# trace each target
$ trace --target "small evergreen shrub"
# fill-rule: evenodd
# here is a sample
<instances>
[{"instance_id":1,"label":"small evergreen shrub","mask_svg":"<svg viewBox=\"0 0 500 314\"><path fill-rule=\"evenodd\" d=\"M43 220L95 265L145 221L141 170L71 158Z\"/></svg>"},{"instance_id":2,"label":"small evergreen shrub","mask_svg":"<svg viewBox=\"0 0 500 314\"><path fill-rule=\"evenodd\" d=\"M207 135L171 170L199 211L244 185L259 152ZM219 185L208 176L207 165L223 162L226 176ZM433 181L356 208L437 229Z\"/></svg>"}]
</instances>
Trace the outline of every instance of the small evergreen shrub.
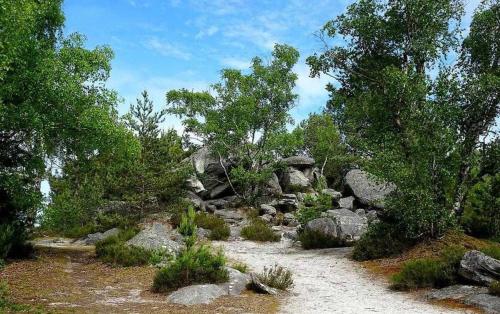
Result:
<instances>
[{"instance_id":1,"label":"small evergreen shrub","mask_svg":"<svg viewBox=\"0 0 500 314\"><path fill-rule=\"evenodd\" d=\"M230 235L230 229L223 219L212 214L202 213L201 212L196 215L195 222L198 227L210 230L209 238L212 240L226 240Z\"/></svg>"},{"instance_id":2,"label":"small evergreen shrub","mask_svg":"<svg viewBox=\"0 0 500 314\"><path fill-rule=\"evenodd\" d=\"M409 290L419 288L443 287L449 285L453 280L453 274L450 268L446 264L439 260L431 259L415 259L404 264L403 269L392 277L392 288L396 290Z\"/></svg>"},{"instance_id":3,"label":"small evergreen shrub","mask_svg":"<svg viewBox=\"0 0 500 314\"><path fill-rule=\"evenodd\" d=\"M110 237L96 243L95 247L96 255L99 259L108 264L115 266L134 266L147 265L151 257L151 252L143 248L127 245L126 242L134 236L138 231L134 229L128 229L126 230L122 230L118 235Z\"/></svg>"},{"instance_id":4,"label":"small evergreen shrub","mask_svg":"<svg viewBox=\"0 0 500 314\"><path fill-rule=\"evenodd\" d=\"M500 281L495 281L491 283L489 287L489 292L490 294L495 296L500 297Z\"/></svg>"},{"instance_id":5,"label":"small evergreen shrub","mask_svg":"<svg viewBox=\"0 0 500 314\"><path fill-rule=\"evenodd\" d=\"M358 261L362 261L387 257L401 253L412 244L412 241L407 240L389 224L384 222L375 223L370 225L367 232L362 236L360 240L355 243L353 254L353 258Z\"/></svg>"},{"instance_id":6,"label":"small evergreen shrub","mask_svg":"<svg viewBox=\"0 0 500 314\"><path fill-rule=\"evenodd\" d=\"M263 272L257 275L259 281L268 286L276 289L283 290L287 290L293 287L293 277L291 271L279 265L275 264L274 266L269 268L265 267L264 268Z\"/></svg>"},{"instance_id":7,"label":"small evergreen shrub","mask_svg":"<svg viewBox=\"0 0 500 314\"><path fill-rule=\"evenodd\" d=\"M191 247L181 252L179 256L166 266L158 271L154 279L153 288L154 292L167 292L182 287L194 284L215 283L220 283L228 280L228 271L224 268L225 262L225 258L221 250L214 254L208 246L203 245L197 248Z\"/></svg>"},{"instance_id":8,"label":"small evergreen shrub","mask_svg":"<svg viewBox=\"0 0 500 314\"><path fill-rule=\"evenodd\" d=\"M317 196L307 195L303 199L303 205L295 214L296 218L303 227L308 222L314 219L321 217L321 213L333 208L333 201L331 196L326 194L321 194Z\"/></svg>"},{"instance_id":9,"label":"small evergreen shrub","mask_svg":"<svg viewBox=\"0 0 500 314\"><path fill-rule=\"evenodd\" d=\"M186 213L186 209L190 207L190 203L183 199L180 199L170 204L169 204L166 210L170 215L170 223L171 223L173 227L178 227L180 224L182 215Z\"/></svg>"},{"instance_id":10,"label":"small evergreen shrub","mask_svg":"<svg viewBox=\"0 0 500 314\"><path fill-rule=\"evenodd\" d=\"M343 246L346 244L339 239L333 238L321 232L309 230L304 230L299 232L298 239L301 243L302 247L305 249L309 249L330 248Z\"/></svg>"},{"instance_id":11,"label":"small evergreen shrub","mask_svg":"<svg viewBox=\"0 0 500 314\"><path fill-rule=\"evenodd\" d=\"M249 240L263 242L276 242L280 240L280 236L274 233L270 226L262 220L257 218L252 220L250 224L242 228L241 232L241 236L246 239Z\"/></svg>"}]
</instances>

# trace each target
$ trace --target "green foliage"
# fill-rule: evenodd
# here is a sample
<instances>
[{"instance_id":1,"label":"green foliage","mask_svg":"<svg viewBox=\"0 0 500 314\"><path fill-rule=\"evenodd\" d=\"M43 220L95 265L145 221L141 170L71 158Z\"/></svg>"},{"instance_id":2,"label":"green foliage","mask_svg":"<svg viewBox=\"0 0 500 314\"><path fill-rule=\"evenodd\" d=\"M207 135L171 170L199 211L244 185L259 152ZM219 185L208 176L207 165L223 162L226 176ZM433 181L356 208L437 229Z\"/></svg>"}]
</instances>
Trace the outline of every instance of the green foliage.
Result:
<instances>
[{"instance_id":1,"label":"green foliage","mask_svg":"<svg viewBox=\"0 0 500 314\"><path fill-rule=\"evenodd\" d=\"M455 213L460 213L470 177L469 169L480 139L490 129L498 115L499 62L496 46L498 37L494 29L495 21L499 8L498 2L486 2L475 13L468 36L461 47L460 58L456 63L445 66L440 62L448 53L460 49L459 20L463 10L463 2L454 0L390 1L355 1L349 6L346 13L325 24L321 32L326 43L343 42L307 59L312 75L329 75L338 79L339 85L329 84L330 99L327 108L350 150L363 158L364 167L370 172L396 185L399 190L387 204L396 229L405 238L418 240L430 237L439 237L456 223ZM439 71L437 76L428 75L432 71Z\"/></svg>"},{"instance_id":2,"label":"green foliage","mask_svg":"<svg viewBox=\"0 0 500 314\"><path fill-rule=\"evenodd\" d=\"M268 286L276 289L283 290L287 290L292 288L294 284L293 281L293 276L291 271L279 265L276 264L272 267L264 267L263 273L257 274L259 281Z\"/></svg>"},{"instance_id":3,"label":"green foliage","mask_svg":"<svg viewBox=\"0 0 500 314\"><path fill-rule=\"evenodd\" d=\"M489 287L489 292L490 294L495 296L500 297L500 281L495 281L491 283Z\"/></svg>"},{"instance_id":4,"label":"green foliage","mask_svg":"<svg viewBox=\"0 0 500 314\"><path fill-rule=\"evenodd\" d=\"M315 160L322 173L333 186L339 186L343 177L343 171L347 169L355 160L354 155L348 154L346 146L342 142L340 133L331 115L324 113L320 114L310 114L307 120L303 121L300 126L302 130L304 138L304 147Z\"/></svg>"},{"instance_id":5,"label":"green foliage","mask_svg":"<svg viewBox=\"0 0 500 314\"><path fill-rule=\"evenodd\" d=\"M445 264L438 260L428 259L418 259L405 263L400 273L396 274L392 278L393 283L392 288L398 290L407 290L419 288L435 287L439 288L449 285L452 281L452 276Z\"/></svg>"},{"instance_id":6,"label":"green foliage","mask_svg":"<svg viewBox=\"0 0 500 314\"><path fill-rule=\"evenodd\" d=\"M458 270L460 266L460 262L466 251L463 247L458 245L448 247L443 250L439 259L418 259L410 261L404 264L403 269L392 277L393 286L391 287L397 290L406 290L431 287L438 288L454 284L458 281Z\"/></svg>"},{"instance_id":7,"label":"green foliage","mask_svg":"<svg viewBox=\"0 0 500 314\"><path fill-rule=\"evenodd\" d=\"M182 287L194 284L215 283L224 282L228 280L228 275L227 271L224 267L225 263L225 258L221 250L215 254L210 251L210 247L203 245L197 248L193 247L188 248L180 253L176 258L165 267L159 270L154 278L153 289L156 292L167 292Z\"/></svg>"},{"instance_id":8,"label":"green foliage","mask_svg":"<svg viewBox=\"0 0 500 314\"><path fill-rule=\"evenodd\" d=\"M481 252L489 256L498 260L500 260L500 246L492 244L482 249L481 248Z\"/></svg>"},{"instance_id":9,"label":"green foliage","mask_svg":"<svg viewBox=\"0 0 500 314\"><path fill-rule=\"evenodd\" d=\"M196 235L196 231L197 227L195 220L196 220L196 214L193 207L191 205L188 209L187 213L182 215L180 224L178 228L179 233L184 236L187 237L191 237Z\"/></svg>"},{"instance_id":10,"label":"green foliage","mask_svg":"<svg viewBox=\"0 0 500 314\"><path fill-rule=\"evenodd\" d=\"M248 273L249 269L248 265L244 263L240 262L235 262L230 265L230 267L239 271L242 273Z\"/></svg>"},{"instance_id":11,"label":"green foliage","mask_svg":"<svg viewBox=\"0 0 500 314\"><path fill-rule=\"evenodd\" d=\"M231 158L237 166L232 169L226 169L232 188L248 202L252 201L261 191L274 169L278 166L276 157L292 151L297 142L296 136L287 136L286 126L291 120L289 111L295 105L297 96L293 91L297 75L291 71L298 60L299 54L294 48L284 45L276 45L269 63L265 64L261 58L254 57L249 74L245 74L239 70L225 69L221 71L221 82L212 85L213 93L205 92L192 92L186 89L172 90L167 93L168 112L180 116L188 134L199 139L210 148L215 158Z\"/></svg>"},{"instance_id":12,"label":"green foliage","mask_svg":"<svg viewBox=\"0 0 500 314\"><path fill-rule=\"evenodd\" d=\"M258 218L251 220L250 224L242 228L241 232L241 236L246 239L249 240L263 242L275 242L280 240L280 236L274 233L270 226L264 221Z\"/></svg>"},{"instance_id":13,"label":"green foliage","mask_svg":"<svg viewBox=\"0 0 500 314\"><path fill-rule=\"evenodd\" d=\"M321 194L317 196L309 195L309 194L304 197L302 204L304 204L296 211L295 215L300 224L304 226L308 222L314 219L321 217L321 213L333 208L333 201L332 197L326 194Z\"/></svg>"},{"instance_id":14,"label":"green foliage","mask_svg":"<svg viewBox=\"0 0 500 314\"><path fill-rule=\"evenodd\" d=\"M127 245L126 242L134 236L138 231L134 229L129 229L125 230L122 230L118 235L110 237L104 240L97 242L95 246L95 249L97 257L104 262L114 266L135 266L146 265L151 260L156 258L156 256L152 258L151 252L142 248Z\"/></svg>"},{"instance_id":15,"label":"green foliage","mask_svg":"<svg viewBox=\"0 0 500 314\"><path fill-rule=\"evenodd\" d=\"M473 236L487 238L500 236L500 174L498 173L494 175L486 175L469 190L464 207L464 212L461 218L461 222L467 232Z\"/></svg>"},{"instance_id":16,"label":"green foliage","mask_svg":"<svg viewBox=\"0 0 500 314\"><path fill-rule=\"evenodd\" d=\"M200 212L196 215L195 222L198 227L210 230L209 238L212 240L226 240L230 235L230 229L223 219L212 214L209 214Z\"/></svg>"},{"instance_id":17,"label":"green foliage","mask_svg":"<svg viewBox=\"0 0 500 314\"><path fill-rule=\"evenodd\" d=\"M402 252L412 244L412 241L405 239L398 231L394 229L393 225L383 222L370 225L367 232L356 242L353 252L353 258L359 261L370 260L392 256Z\"/></svg>"},{"instance_id":18,"label":"green foliage","mask_svg":"<svg viewBox=\"0 0 500 314\"><path fill-rule=\"evenodd\" d=\"M14 230L11 225L5 224L0 224L0 265L2 265L10 250L12 245L12 239L14 235Z\"/></svg>"},{"instance_id":19,"label":"green foliage","mask_svg":"<svg viewBox=\"0 0 500 314\"><path fill-rule=\"evenodd\" d=\"M345 246L345 243L339 239L333 238L321 232L306 229L300 231L298 235L298 239L301 243L301 246L305 249L331 248L336 247L340 247Z\"/></svg>"},{"instance_id":20,"label":"green foliage","mask_svg":"<svg viewBox=\"0 0 500 314\"><path fill-rule=\"evenodd\" d=\"M180 199L168 205L166 211L170 214L170 218L169 220L173 227L177 227L180 225L182 217L187 211L186 209L193 205L189 202L183 199Z\"/></svg>"}]
</instances>

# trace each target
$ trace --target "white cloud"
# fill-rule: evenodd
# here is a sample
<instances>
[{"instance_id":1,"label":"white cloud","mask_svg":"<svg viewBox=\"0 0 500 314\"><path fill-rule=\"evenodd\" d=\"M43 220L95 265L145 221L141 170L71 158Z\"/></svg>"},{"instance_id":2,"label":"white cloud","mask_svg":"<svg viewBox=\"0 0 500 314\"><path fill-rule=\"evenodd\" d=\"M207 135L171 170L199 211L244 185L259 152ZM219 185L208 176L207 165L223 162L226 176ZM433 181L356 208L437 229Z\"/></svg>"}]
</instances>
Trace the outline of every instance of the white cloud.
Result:
<instances>
[{"instance_id":1,"label":"white cloud","mask_svg":"<svg viewBox=\"0 0 500 314\"><path fill-rule=\"evenodd\" d=\"M145 46L150 49L164 56L170 57L174 57L179 59L188 60L191 58L191 54L185 51L179 47L170 43L161 41L156 37L151 37L146 43L145 41Z\"/></svg>"},{"instance_id":2,"label":"white cloud","mask_svg":"<svg viewBox=\"0 0 500 314\"><path fill-rule=\"evenodd\" d=\"M248 41L257 46L266 50L272 50L275 44L279 41L275 35L268 31L255 27L254 25L242 23L242 24L233 25L226 28L224 34L226 37L239 39Z\"/></svg>"},{"instance_id":3,"label":"white cloud","mask_svg":"<svg viewBox=\"0 0 500 314\"><path fill-rule=\"evenodd\" d=\"M247 60L244 60L230 57L228 58L224 58L221 60L221 64L224 66L231 68L234 68L240 70L248 69L251 65L251 62Z\"/></svg>"},{"instance_id":4,"label":"white cloud","mask_svg":"<svg viewBox=\"0 0 500 314\"><path fill-rule=\"evenodd\" d=\"M215 26L210 26L209 28L201 30L198 33L195 37L195 38L199 39L205 37L209 37L215 35L219 30L219 28Z\"/></svg>"}]
</instances>

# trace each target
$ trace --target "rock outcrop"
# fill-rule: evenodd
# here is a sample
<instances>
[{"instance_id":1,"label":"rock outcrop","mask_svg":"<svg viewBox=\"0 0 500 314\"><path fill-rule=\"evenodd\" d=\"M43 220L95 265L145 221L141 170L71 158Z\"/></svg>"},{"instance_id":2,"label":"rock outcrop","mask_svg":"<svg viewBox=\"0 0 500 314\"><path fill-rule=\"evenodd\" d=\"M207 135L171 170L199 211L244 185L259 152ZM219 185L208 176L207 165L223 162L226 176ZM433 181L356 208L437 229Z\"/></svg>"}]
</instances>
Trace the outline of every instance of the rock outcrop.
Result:
<instances>
[{"instance_id":1,"label":"rock outcrop","mask_svg":"<svg viewBox=\"0 0 500 314\"><path fill-rule=\"evenodd\" d=\"M477 284L486 286L490 284L496 280L500 280L500 261L491 257L486 255L479 251L473 250L466 253L463 257L460 263L459 274L464 278L468 280Z\"/></svg>"},{"instance_id":2,"label":"rock outcrop","mask_svg":"<svg viewBox=\"0 0 500 314\"><path fill-rule=\"evenodd\" d=\"M118 235L120 231L118 228L113 228L111 229L106 231L102 233L100 232L89 234L84 238L80 240L79 240L75 242L82 243L85 245L93 245L100 241L104 240L112 236Z\"/></svg>"},{"instance_id":3,"label":"rock outcrop","mask_svg":"<svg viewBox=\"0 0 500 314\"><path fill-rule=\"evenodd\" d=\"M395 186L391 183L379 182L375 181L367 172L359 169L353 169L348 172L345 177L345 183L359 202L364 205L382 209L385 207L384 200L387 196L395 190Z\"/></svg>"},{"instance_id":4,"label":"rock outcrop","mask_svg":"<svg viewBox=\"0 0 500 314\"><path fill-rule=\"evenodd\" d=\"M179 243L180 237L176 233L172 231L171 227L160 223L156 222L152 224L147 226L131 239L126 243L129 245L143 248L147 250L165 250L171 254L175 254L179 253L183 246L183 244Z\"/></svg>"},{"instance_id":5,"label":"rock outcrop","mask_svg":"<svg viewBox=\"0 0 500 314\"><path fill-rule=\"evenodd\" d=\"M186 305L208 304L217 298L221 296L226 295L226 291L221 287L217 285L213 284L206 284L202 285L194 285L181 288L172 293L167 297L167 301L171 303Z\"/></svg>"}]
</instances>

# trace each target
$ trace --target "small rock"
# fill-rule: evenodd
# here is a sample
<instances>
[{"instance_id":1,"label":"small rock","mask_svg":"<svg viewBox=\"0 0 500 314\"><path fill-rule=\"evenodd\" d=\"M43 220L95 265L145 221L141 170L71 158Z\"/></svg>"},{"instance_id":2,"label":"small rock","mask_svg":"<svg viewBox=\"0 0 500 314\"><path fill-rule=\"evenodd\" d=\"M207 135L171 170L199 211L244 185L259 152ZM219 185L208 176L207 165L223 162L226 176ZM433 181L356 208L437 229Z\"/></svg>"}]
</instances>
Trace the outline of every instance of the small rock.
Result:
<instances>
[{"instance_id":1,"label":"small rock","mask_svg":"<svg viewBox=\"0 0 500 314\"><path fill-rule=\"evenodd\" d=\"M205 239L209 238L211 230L210 232L210 230L198 227L196 230L197 237L200 239Z\"/></svg>"},{"instance_id":2,"label":"small rock","mask_svg":"<svg viewBox=\"0 0 500 314\"><path fill-rule=\"evenodd\" d=\"M251 278L251 281L252 287L256 292L268 294L272 295L276 295L278 294L278 290L270 287L262 283L258 278L256 274L252 273L250 274Z\"/></svg>"},{"instance_id":3,"label":"small rock","mask_svg":"<svg viewBox=\"0 0 500 314\"><path fill-rule=\"evenodd\" d=\"M366 213L366 217L369 224L375 223L379 222L378 214L376 210L371 210Z\"/></svg>"},{"instance_id":4,"label":"small rock","mask_svg":"<svg viewBox=\"0 0 500 314\"><path fill-rule=\"evenodd\" d=\"M260 205L261 213L271 215L273 216L276 215L277 211L276 208L270 205L266 204L262 204Z\"/></svg>"},{"instance_id":5,"label":"small rock","mask_svg":"<svg viewBox=\"0 0 500 314\"><path fill-rule=\"evenodd\" d=\"M223 210L215 210L214 213L217 216L225 220L226 222L231 223L235 223L243 220L245 218L242 214L235 210L225 209L221 209Z\"/></svg>"},{"instance_id":6,"label":"small rock","mask_svg":"<svg viewBox=\"0 0 500 314\"><path fill-rule=\"evenodd\" d=\"M354 212L360 216L365 217L366 215L366 213L364 209L360 208L358 209Z\"/></svg>"},{"instance_id":7,"label":"small rock","mask_svg":"<svg viewBox=\"0 0 500 314\"><path fill-rule=\"evenodd\" d=\"M190 176L186 181L187 188L191 191L197 194L202 194L206 192L206 190L202 183L197 177L193 175L194 176Z\"/></svg>"},{"instance_id":8,"label":"small rock","mask_svg":"<svg viewBox=\"0 0 500 314\"><path fill-rule=\"evenodd\" d=\"M299 223L295 217L294 214L290 213L285 213L283 217L283 223L284 225L292 227L300 225L299 224Z\"/></svg>"},{"instance_id":9,"label":"small rock","mask_svg":"<svg viewBox=\"0 0 500 314\"><path fill-rule=\"evenodd\" d=\"M326 188L328 189L324 189L320 192L323 194L331 196L334 201L337 201L341 199L342 195L341 193L332 189Z\"/></svg>"},{"instance_id":10,"label":"small rock","mask_svg":"<svg viewBox=\"0 0 500 314\"><path fill-rule=\"evenodd\" d=\"M227 294L225 290L219 286L214 284L206 284L204 285L194 285L181 288L176 291L172 293L167 297L167 301L171 303L186 305L207 304L211 303L214 300L219 297Z\"/></svg>"},{"instance_id":11,"label":"small rock","mask_svg":"<svg viewBox=\"0 0 500 314\"><path fill-rule=\"evenodd\" d=\"M112 236L116 235L121 231L117 228L113 228L109 230L108 230L103 233L99 232L87 235L83 240L80 240L86 245L93 245L100 241L104 240Z\"/></svg>"},{"instance_id":12,"label":"small rock","mask_svg":"<svg viewBox=\"0 0 500 314\"><path fill-rule=\"evenodd\" d=\"M259 217L264 221L268 223L272 223L272 222L274 219L274 217L268 214L265 214Z\"/></svg>"},{"instance_id":13,"label":"small rock","mask_svg":"<svg viewBox=\"0 0 500 314\"><path fill-rule=\"evenodd\" d=\"M348 196L350 197L340 198L338 201L340 209L341 208L346 208L350 210L353 210L354 208L354 204L355 198L352 196Z\"/></svg>"}]
</instances>

